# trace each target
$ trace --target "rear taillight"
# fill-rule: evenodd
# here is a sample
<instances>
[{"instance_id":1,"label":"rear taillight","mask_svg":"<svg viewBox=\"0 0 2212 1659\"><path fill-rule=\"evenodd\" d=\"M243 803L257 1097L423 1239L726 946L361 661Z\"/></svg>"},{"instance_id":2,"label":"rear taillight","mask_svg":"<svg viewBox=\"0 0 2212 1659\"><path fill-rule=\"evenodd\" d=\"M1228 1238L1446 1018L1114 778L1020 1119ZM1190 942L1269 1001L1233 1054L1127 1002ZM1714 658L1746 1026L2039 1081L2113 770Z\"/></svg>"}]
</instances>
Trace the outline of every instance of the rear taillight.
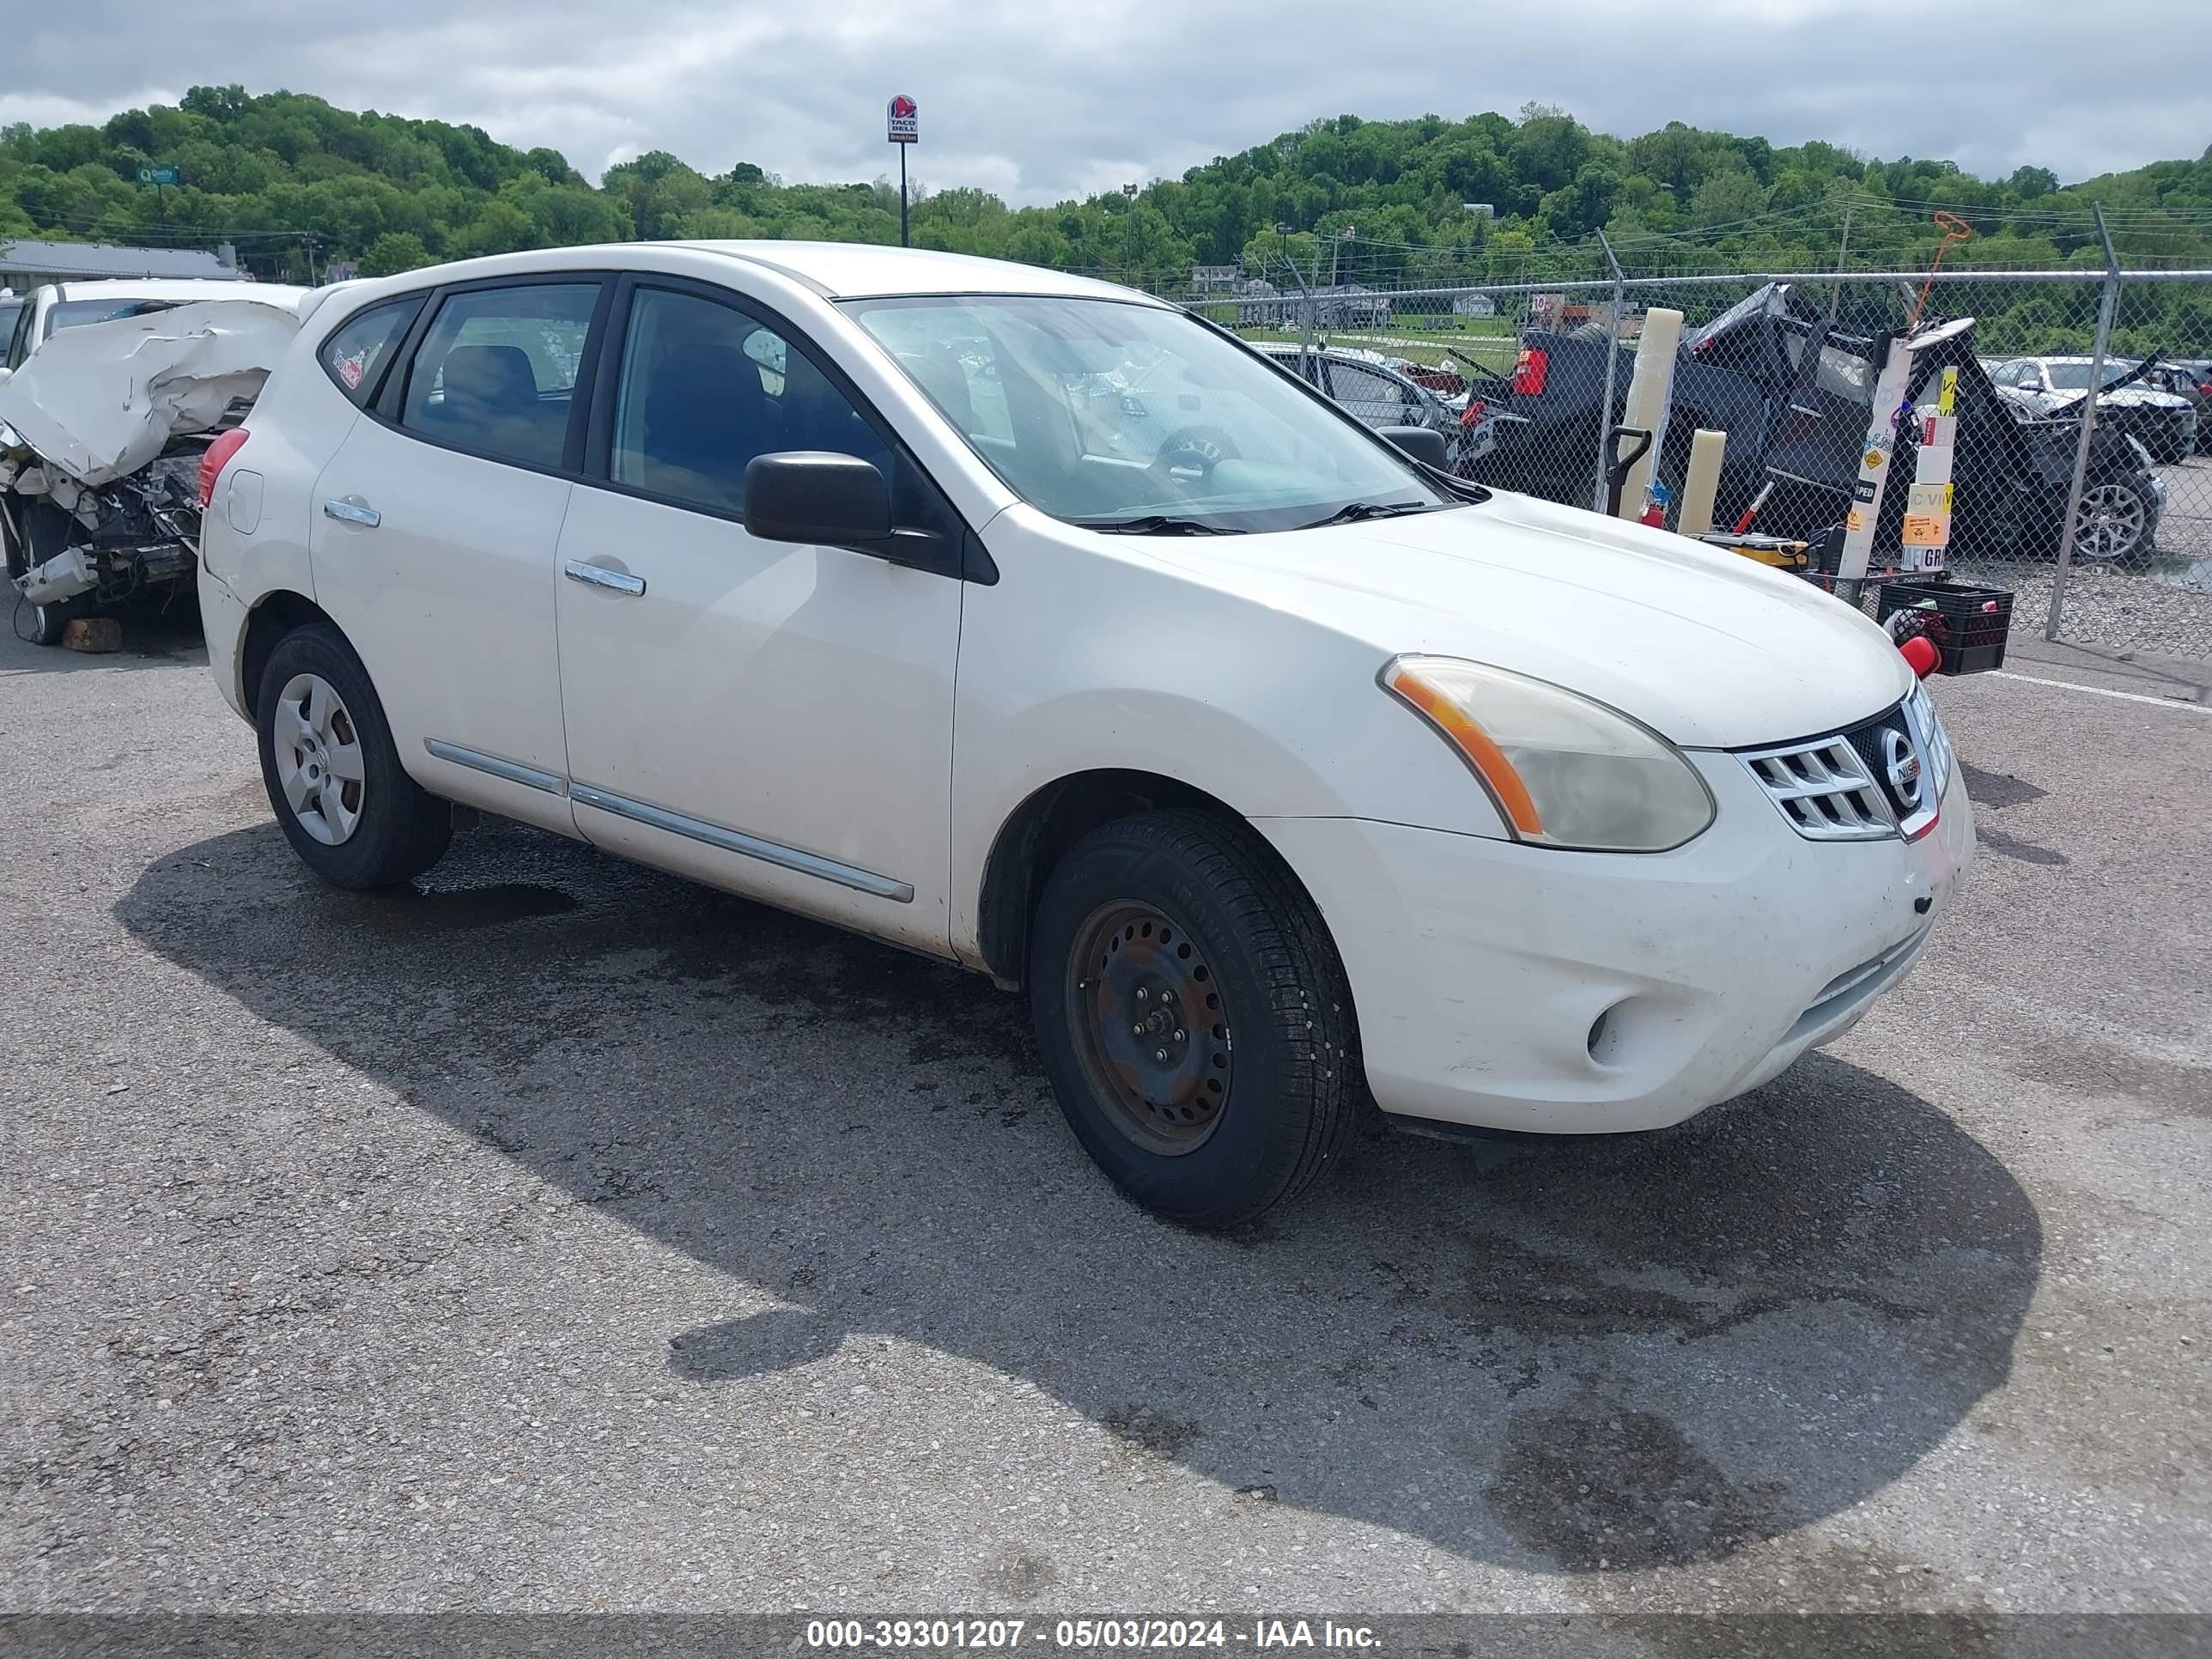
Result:
<instances>
[{"instance_id":1,"label":"rear taillight","mask_svg":"<svg viewBox=\"0 0 2212 1659\"><path fill-rule=\"evenodd\" d=\"M2212 380L2199 384L2197 389L2200 393L2208 396L2212 396Z\"/></svg>"},{"instance_id":2,"label":"rear taillight","mask_svg":"<svg viewBox=\"0 0 2212 1659\"><path fill-rule=\"evenodd\" d=\"M1461 414L1459 424L1464 428L1473 428L1479 426L1485 414L1486 405L1482 401L1470 398Z\"/></svg>"},{"instance_id":3,"label":"rear taillight","mask_svg":"<svg viewBox=\"0 0 2212 1659\"><path fill-rule=\"evenodd\" d=\"M1517 395L1539 395L1543 392L1548 369L1548 354L1541 349L1523 348L1518 355L1512 380L1512 391Z\"/></svg>"},{"instance_id":4,"label":"rear taillight","mask_svg":"<svg viewBox=\"0 0 2212 1659\"><path fill-rule=\"evenodd\" d=\"M243 428L235 428L221 434L212 441L204 454L198 474L198 491L200 506L204 511L210 506L221 472L228 461L245 444L249 434Z\"/></svg>"}]
</instances>

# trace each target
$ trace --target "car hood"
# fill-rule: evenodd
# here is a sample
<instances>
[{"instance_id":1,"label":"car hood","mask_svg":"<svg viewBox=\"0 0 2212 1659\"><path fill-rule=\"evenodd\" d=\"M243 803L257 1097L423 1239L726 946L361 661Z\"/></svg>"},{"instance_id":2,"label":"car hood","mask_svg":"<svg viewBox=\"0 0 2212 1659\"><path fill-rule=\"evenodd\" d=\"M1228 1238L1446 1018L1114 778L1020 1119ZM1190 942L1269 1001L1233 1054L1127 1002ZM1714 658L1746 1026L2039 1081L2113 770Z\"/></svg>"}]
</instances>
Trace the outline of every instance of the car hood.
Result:
<instances>
[{"instance_id":1,"label":"car hood","mask_svg":"<svg viewBox=\"0 0 2212 1659\"><path fill-rule=\"evenodd\" d=\"M1914 674L1881 628L1805 581L1686 538L1504 491L1484 505L1301 532L1154 543L1159 556L1374 645L1378 662L1402 652L1462 656L1565 686L1628 713L1683 747L1735 748L1820 734L1858 722L1893 705L1913 687Z\"/></svg>"}]
</instances>

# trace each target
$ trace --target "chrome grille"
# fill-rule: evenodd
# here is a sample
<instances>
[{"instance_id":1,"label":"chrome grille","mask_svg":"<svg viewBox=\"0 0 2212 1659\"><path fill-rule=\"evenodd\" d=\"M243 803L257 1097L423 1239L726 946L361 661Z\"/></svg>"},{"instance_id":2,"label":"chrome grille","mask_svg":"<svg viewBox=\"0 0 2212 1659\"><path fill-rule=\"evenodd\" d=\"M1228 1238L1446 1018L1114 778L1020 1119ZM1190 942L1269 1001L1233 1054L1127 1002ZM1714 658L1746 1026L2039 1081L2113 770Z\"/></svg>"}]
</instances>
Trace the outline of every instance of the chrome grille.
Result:
<instances>
[{"instance_id":1,"label":"chrome grille","mask_svg":"<svg viewBox=\"0 0 2212 1659\"><path fill-rule=\"evenodd\" d=\"M1848 738L1836 735L1741 755L1766 792L1800 834L1816 840L1844 841L1887 838L1899 833L1877 784Z\"/></svg>"},{"instance_id":2,"label":"chrome grille","mask_svg":"<svg viewBox=\"0 0 2212 1659\"><path fill-rule=\"evenodd\" d=\"M1947 791L1954 761L1954 752L1924 685L1917 686L1906 701L1907 718L1917 728L1923 750L1923 759L1931 772L1937 799Z\"/></svg>"},{"instance_id":3,"label":"chrome grille","mask_svg":"<svg viewBox=\"0 0 2212 1659\"><path fill-rule=\"evenodd\" d=\"M1924 687L1917 685L1902 704L1837 734L1738 753L1798 833L1814 840L1860 841L1900 836L1911 840L1930 830L1936 819L1954 763L1954 751ZM1920 763L1919 772L1901 794L1894 783L1877 779L1885 732L1903 738Z\"/></svg>"}]
</instances>

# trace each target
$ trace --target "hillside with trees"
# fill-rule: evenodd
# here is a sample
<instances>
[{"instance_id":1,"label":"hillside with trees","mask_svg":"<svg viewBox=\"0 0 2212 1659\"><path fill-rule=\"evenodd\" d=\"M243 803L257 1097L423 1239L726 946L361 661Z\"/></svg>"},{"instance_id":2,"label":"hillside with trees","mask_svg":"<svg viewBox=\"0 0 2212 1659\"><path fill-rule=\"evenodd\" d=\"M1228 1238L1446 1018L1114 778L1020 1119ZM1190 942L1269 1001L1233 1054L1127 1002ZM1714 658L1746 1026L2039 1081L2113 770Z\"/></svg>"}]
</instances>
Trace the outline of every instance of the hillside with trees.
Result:
<instances>
[{"instance_id":1,"label":"hillside with trees","mask_svg":"<svg viewBox=\"0 0 2212 1659\"><path fill-rule=\"evenodd\" d=\"M2008 267L2101 263L2087 204L2102 203L2128 263L2212 266L2212 153L2063 186L2048 169L2025 166L2001 181L1978 179L1942 161L1873 159L1818 141L1792 147L1674 124L1627 141L1592 131L1563 112L1530 105L1520 114L1373 122L1346 115L1322 120L1141 190L1018 210L978 189L926 191L912 210L916 243L1182 287L1194 264L1323 271L1354 245L1360 279L1382 284L1596 274L1595 232L1605 231L1632 271L1832 269L1848 238L1850 264L1863 269L1919 265L1934 248L1933 206L1962 211L1979 233L1952 262ZM596 186L553 149L514 149L473 126L340 110L316 96L196 87L176 106L125 111L100 125L0 128L0 235L208 246L228 241L257 276L301 279L311 258L356 260L363 274L386 274L441 260L532 247L635 238L759 237L896 241L897 190L885 182L788 184L750 161L708 173L659 151L611 167ZM136 181L148 163L176 167L181 185L157 191Z\"/></svg>"}]
</instances>

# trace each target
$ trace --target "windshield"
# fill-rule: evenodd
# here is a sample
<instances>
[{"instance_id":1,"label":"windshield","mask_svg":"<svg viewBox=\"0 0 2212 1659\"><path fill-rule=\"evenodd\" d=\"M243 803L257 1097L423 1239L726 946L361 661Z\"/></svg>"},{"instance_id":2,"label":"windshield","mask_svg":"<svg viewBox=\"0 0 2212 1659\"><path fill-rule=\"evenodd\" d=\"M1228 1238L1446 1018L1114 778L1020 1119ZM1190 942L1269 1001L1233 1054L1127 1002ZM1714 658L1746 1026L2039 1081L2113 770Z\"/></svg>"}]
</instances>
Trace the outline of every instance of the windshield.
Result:
<instances>
[{"instance_id":1,"label":"windshield","mask_svg":"<svg viewBox=\"0 0 2212 1659\"><path fill-rule=\"evenodd\" d=\"M2092 365L2089 362L2057 362L2046 365L2051 385L2059 390L2084 391L2090 386ZM2114 381L2133 375L2136 363L2128 362L2106 362L2101 385L2110 386Z\"/></svg>"},{"instance_id":2,"label":"windshield","mask_svg":"<svg viewBox=\"0 0 2212 1659\"><path fill-rule=\"evenodd\" d=\"M1107 300L964 295L854 302L847 307L1010 488L1047 514L1098 528L1275 530L1313 525L1354 506L1412 510L1460 504L1382 441L1232 341L1180 312Z\"/></svg>"},{"instance_id":3,"label":"windshield","mask_svg":"<svg viewBox=\"0 0 2212 1659\"><path fill-rule=\"evenodd\" d=\"M51 307L46 326L47 338L58 330L137 315L143 315L173 308L179 301L162 300L110 298L64 301Z\"/></svg>"}]
</instances>

